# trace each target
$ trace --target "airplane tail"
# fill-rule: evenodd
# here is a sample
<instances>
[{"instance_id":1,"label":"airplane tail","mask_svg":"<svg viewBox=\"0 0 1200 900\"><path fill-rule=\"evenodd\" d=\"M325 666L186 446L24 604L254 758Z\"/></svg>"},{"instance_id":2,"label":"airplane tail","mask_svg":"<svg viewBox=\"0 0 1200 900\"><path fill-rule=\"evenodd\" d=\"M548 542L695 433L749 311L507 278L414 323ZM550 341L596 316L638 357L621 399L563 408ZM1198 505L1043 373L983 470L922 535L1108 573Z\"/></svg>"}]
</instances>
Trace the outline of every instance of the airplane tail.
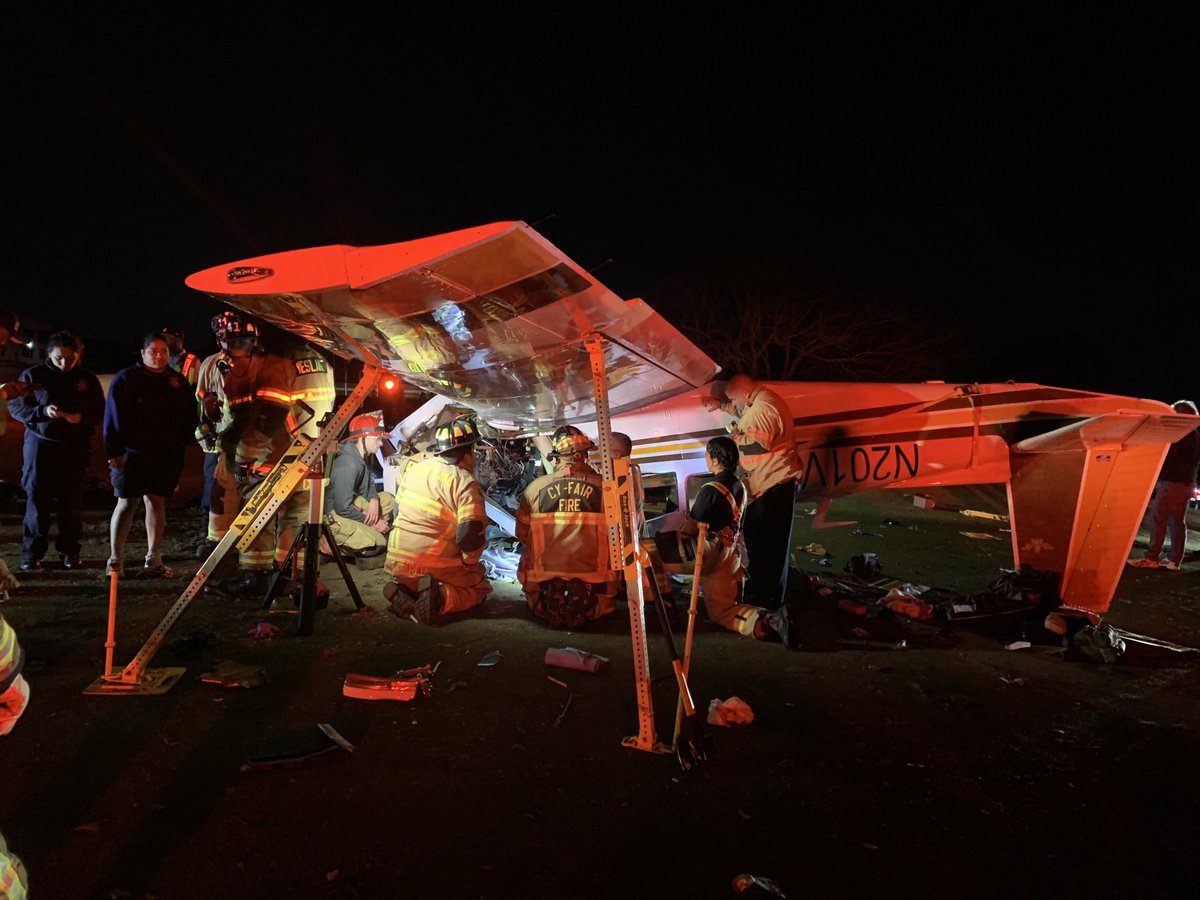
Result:
<instances>
[{"instance_id":1,"label":"airplane tail","mask_svg":"<svg viewBox=\"0 0 1200 900\"><path fill-rule=\"evenodd\" d=\"M1121 410L1085 420L1012 445L1008 494L1014 558L1018 568L1027 565L1039 570L1063 573L1060 594L1063 606L1097 616L1107 612L1169 445L1198 426L1197 417Z\"/></svg>"}]
</instances>

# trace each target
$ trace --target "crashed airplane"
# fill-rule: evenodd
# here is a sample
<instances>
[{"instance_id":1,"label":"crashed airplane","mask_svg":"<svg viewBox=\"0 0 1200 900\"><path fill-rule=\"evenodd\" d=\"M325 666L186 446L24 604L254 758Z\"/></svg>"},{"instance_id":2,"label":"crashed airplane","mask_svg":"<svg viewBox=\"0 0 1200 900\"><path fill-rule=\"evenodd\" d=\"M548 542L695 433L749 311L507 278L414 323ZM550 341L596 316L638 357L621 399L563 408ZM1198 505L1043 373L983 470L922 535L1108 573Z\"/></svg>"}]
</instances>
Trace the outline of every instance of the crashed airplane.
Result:
<instances>
[{"instance_id":1,"label":"crashed airplane","mask_svg":"<svg viewBox=\"0 0 1200 900\"><path fill-rule=\"evenodd\" d=\"M685 507L705 477L704 442L725 432L729 417L702 407L702 395L721 391L716 364L641 300L622 300L524 222L501 222L417 240L376 247L329 246L268 255L210 268L187 277L188 286L309 340L330 353L389 371L419 388L473 411L499 433L516 437L544 433L563 423L597 427L597 391L585 341L600 339L612 430L628 433L649 488L668 498L667 506ZM1014 566L1059 573L1062 607L1096 621L1108 609L1168 446L1199 423L1160 402L1031 384L766 383L790 404L803 471L796 496L821 502L866 489L1002 483L1007 486Z\"/></svg>"}]
</instances>

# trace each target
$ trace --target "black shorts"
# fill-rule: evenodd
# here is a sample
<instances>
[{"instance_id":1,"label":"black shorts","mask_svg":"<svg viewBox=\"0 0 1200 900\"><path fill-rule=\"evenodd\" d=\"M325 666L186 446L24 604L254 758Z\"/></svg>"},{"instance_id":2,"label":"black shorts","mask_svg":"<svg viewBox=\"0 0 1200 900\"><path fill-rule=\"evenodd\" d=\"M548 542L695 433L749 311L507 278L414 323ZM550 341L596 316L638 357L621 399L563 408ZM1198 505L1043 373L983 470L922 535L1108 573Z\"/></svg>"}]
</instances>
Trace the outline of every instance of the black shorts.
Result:
<instances>
[{"instance_id":1,"label":"black shorts","mask_svg":"<svg viewBox=\"0 0 1200 900\"><path fill-rule=\"evenodd\" d=\"M120 470L110 467L110 475L116 498L130 499L149 494L166 498L172 495L178 483L182 469L184 457L182 449L175 451L164 451L142 452L131 450L126 453L124 467Z\"/></svg>"}]
</instances>

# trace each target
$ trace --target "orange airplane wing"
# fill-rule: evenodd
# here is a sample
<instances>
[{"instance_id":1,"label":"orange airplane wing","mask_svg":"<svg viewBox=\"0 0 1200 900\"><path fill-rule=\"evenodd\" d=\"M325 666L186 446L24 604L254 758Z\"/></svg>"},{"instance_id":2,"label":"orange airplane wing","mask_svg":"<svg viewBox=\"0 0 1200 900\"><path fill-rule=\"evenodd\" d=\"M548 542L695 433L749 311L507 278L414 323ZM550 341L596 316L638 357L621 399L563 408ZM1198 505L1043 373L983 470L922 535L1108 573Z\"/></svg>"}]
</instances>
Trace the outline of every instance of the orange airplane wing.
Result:
<instances>
[{"instance_id":1,"label":"orange airplane wing","mask_svg":"<svg viewBox=\"0 0 1200 900\"><path fill-rule=\"evenodd\" d=\"M523 222L500 222L423 239L375 247L328 246L267 255L207 269L185 279L188 286L296 334L341 357L382 366L413 385L465 405L493 424L526 430L596 417L589 359L580 339L595 332L604 335L610 408L616 414L709 382L718 366L641 300L624 301Z\"/></svg>"}]
</instances>

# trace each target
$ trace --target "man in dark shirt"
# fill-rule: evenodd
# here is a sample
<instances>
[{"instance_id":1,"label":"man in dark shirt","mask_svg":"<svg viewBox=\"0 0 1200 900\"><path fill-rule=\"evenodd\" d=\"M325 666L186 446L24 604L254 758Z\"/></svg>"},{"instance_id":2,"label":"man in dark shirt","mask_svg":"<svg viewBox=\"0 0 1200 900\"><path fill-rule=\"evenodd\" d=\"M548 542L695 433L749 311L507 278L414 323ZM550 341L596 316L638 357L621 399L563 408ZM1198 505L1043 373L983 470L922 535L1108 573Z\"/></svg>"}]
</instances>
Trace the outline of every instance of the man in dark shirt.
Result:
<instances>
[{"instance_id":1,"label":"man in dark shirt","mask_svg":"<svg viewBox=\"0 0 1200 900\"><path fill-rule=\"evenodd\" d=\"M658 554L667 571L690 575L694 569L695 541L701 522L708 526L700 575L700 585L708 618L714 623L743 635L765 640L780 638L790 650L798 647L796 629L791 626L792 612L786 603L774 611L739 602L744 574L741 563L741 526L747 492L735 473L739 463L739 451L736 443L728 437L716 437L706 444L705 459L713 478L702 486L683 525L678 531L661 533L655 539Z\"/></svg>"},{"instance_id":2,"label":"man in dark shirt","mask_svg":"<svg viewBox=\"0 0 1200 900\"><path fill-rule=\"evenodd\" d=\"M48 536L52 503L57 500L57 536L55 545L65 569L79 568L82 529L81 508L91 442L104 410L104 393L95 375L79 366L84 343L70 332L57 332L48 339L46 362L23 371L18 380L37 386L24 395L9 401L8 414L25 425L22 487L27 495L21 568L26 571L38 569L49 545Z\"/></svg>"},{"instance_id":3,"label":"man in dark shirt","mask_svg":"<svg viewBox=\"0 0 1200 900\"><path fill-rule=\"evenodd\" d=\"M1159 473L1151 508L1151 531L1149 544L1142 559L1130 560L1130 565L1141 568L1161 568L1171 571L1179 571L1184 555L1187 535L1186 520L1187 507L1195 489L1200 461L1200 431L1193 430L1170 446ZM1192 401L1180 400L1172 404L1175 413L1197 415L1197 407ZM1159 559L1168 529L1171 537L1171 549L1168 558L1160 563Z\"/></svg>"}]
</instances>

